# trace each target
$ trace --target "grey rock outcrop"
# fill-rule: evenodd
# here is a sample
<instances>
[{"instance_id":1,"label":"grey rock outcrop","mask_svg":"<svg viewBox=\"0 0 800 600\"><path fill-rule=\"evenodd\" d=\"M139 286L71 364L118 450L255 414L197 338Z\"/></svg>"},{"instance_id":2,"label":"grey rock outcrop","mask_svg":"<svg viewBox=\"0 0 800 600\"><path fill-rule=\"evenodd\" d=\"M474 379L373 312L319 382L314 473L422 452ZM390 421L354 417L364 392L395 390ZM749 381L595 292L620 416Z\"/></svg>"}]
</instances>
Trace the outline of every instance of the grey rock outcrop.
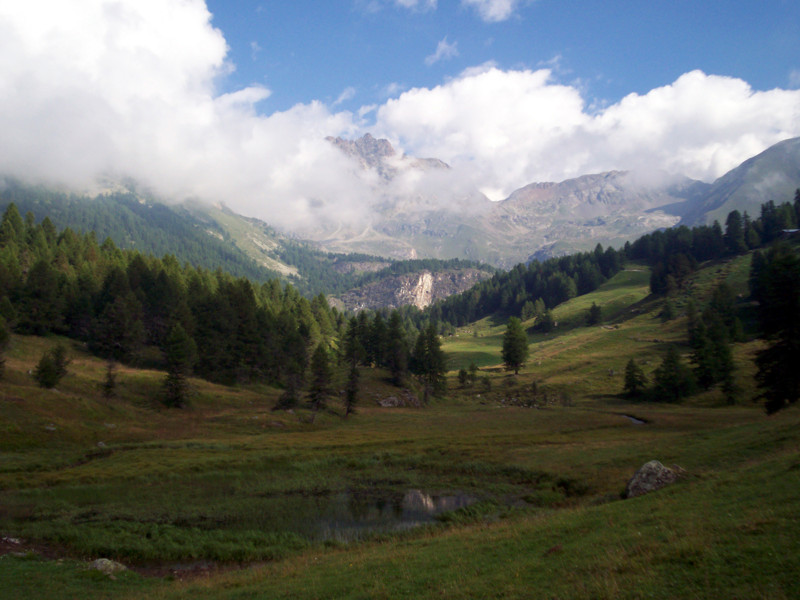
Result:
<instances>
[{"instance_id":1,"label":"grey rock outcrop","mask_svg":"<svg viewBox=\"0 0 800 600\"><path fill-rule=\"evenodd\" d=\"M665 466L657 460L652 460L643 465L634 475L628 483L626 490L626 497L631 498L645 494L662 488L676 481L679 473Z\"/></svg>"},{"instance_id":2,"label":"grey rock outcrop","mask_svg":"<svg viewBox=\"0 0 800 600\"><path fill-rule=\"evenodd\" d=\"M342 294L341 299L347 309L357 311L365 309L392 308L409 305L422 309L437 301L469 289L481 281L492 276L490 272L473 268L463 268L437 272L423 271L388 277L359 288L352 289Z\"/></svg>"}]
</instances>

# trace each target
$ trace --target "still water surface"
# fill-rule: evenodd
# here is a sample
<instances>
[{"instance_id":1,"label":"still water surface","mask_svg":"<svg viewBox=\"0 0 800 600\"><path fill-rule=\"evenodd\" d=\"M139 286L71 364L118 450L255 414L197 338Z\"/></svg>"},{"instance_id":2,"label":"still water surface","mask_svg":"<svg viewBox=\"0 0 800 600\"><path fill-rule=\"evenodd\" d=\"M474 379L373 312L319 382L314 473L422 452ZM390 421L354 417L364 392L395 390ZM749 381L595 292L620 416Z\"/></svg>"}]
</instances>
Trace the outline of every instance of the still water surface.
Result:
<instances>
[{"instance_id":1,"label":"still water surface","mask_svg":"<svg viewBox=\"0 0 800 600\"><path fill-rule=\"evenodd\" d=\"M297 496L289 501L295 506L290 517L282 523L284 530L288 529L314 540L326 540L349 541L356 540L372 532L386 532L406 529L434 521L437 515L472 505L478 499L465 494L429 494L417 489L404 492L381 492L377 490L366 493L338 492L313 496Z\"/></svg>"}]
</instances>

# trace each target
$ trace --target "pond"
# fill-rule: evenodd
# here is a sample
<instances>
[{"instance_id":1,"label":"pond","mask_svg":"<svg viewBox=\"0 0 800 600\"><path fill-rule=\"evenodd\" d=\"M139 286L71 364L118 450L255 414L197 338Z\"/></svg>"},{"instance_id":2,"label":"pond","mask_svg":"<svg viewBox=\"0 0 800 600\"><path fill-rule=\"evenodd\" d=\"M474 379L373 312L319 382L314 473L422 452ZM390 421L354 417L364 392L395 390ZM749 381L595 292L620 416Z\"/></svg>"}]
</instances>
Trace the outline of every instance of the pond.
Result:
<instances>
[{"instance_id":1,"label":"pond","mask_svg":"<svg viewBox=\"0 0 800 600\"><path fill-rule=\"evenodd\" d=\"M355 492L351 491L324 493L313 495L295 495L267 500L282 502L280 522L272 523L273 528L298 533L310 539L319 541L334 540L345 542L359 539L371 533L403 530L435 521L437 515L469 506L477 501L476 497L461 493L437 494L414 489L403 492L389 492L377 490ZM291 506L291 510L286 510L286 505Z\"/></svg>"}]
</instances>

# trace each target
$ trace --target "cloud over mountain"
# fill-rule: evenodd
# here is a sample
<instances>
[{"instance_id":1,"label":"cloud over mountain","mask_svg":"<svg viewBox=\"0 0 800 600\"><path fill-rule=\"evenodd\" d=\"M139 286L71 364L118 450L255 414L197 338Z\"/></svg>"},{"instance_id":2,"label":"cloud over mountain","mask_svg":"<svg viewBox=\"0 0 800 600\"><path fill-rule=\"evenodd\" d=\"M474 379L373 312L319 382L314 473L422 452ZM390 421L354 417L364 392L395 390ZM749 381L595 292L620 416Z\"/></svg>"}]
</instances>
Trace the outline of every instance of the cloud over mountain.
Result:
<instances>
[{"instance_id":1,"label":"cloud over mountain","mask_svg":"<svg viewBox=\"0 0 800 600\"><path fill-rule=\"evenodd\" d=\"M202 0L83 0L79 5L51 0L30 0L0 5L0 172L84 188L101 176L131 176L165 197L193 197L224 201L239 211L284 226L316 219L364 219L366 206L372 201L374 181L326 141L325 136L357 137L368 130L387 138L411 155L442 159L453 167L451 176L478 186L497 199L532 181L565 179L587 172L615 169L658 167L709 180L781 139L800 135L800 90L755 91L743 80L694 71L647 93L630 95L604 108L595 109L578 86L557 81L550 70L505 70L493 65L478 66L435 87L410 89L372 110L345 113L313 99L282 112L259 112L272 91L260 84L222 95L218 84L236 67L228 62L227 44ZM485 18L498 18L518 2L472 2ZM435 2L404 2L404 6L435 8Z\"/></svg>"},{"instance_id":2,"label":"cloud over mountain","mask_svg":"<svg viewBox=\"0 0 800 600\"><path fill-rule=\"evenodd\" d=\"M758 92L739 79L709 75L696 71L685 74L672 83L642 95L632 94L599 111L589 109L578 87L554 82L550 69L505 71L491 65L484 69L475 69L437 87L412 89L385 103L378 111L379 130L412 153L440 157L456 169L467 168L475 176L476 182L497 198L531 181L558 181L585 173L619 169L663 169L710 181L745 159L777 141L800 134L800 92L781 90Z\"/></svg>"}]
</instances>

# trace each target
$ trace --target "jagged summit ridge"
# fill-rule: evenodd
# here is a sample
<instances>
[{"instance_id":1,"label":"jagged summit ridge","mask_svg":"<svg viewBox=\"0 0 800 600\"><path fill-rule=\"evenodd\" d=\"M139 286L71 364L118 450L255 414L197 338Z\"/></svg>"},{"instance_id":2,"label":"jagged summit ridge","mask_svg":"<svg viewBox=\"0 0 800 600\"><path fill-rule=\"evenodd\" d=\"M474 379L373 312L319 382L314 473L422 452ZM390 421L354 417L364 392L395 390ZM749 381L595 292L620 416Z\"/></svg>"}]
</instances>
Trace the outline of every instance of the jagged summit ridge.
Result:
<instances>
[{"instance_id":1,"label":"jagged summit ridge","mask_svg":"<svg viewBox=\"0 0 800 600\"><path fill-rule=\"evenodd\" d=\"M417 158L398 153L389 140L381 138L376 138L368 132L360 138L353 140L330 136L325 139L331 143L345 154L358 162L362 168L376 170L384 179L391 180L402 170L413 169L425 170L436 169L450 169L449 165L439 159L431 158Z\"/></svg>"}]
</instances>

